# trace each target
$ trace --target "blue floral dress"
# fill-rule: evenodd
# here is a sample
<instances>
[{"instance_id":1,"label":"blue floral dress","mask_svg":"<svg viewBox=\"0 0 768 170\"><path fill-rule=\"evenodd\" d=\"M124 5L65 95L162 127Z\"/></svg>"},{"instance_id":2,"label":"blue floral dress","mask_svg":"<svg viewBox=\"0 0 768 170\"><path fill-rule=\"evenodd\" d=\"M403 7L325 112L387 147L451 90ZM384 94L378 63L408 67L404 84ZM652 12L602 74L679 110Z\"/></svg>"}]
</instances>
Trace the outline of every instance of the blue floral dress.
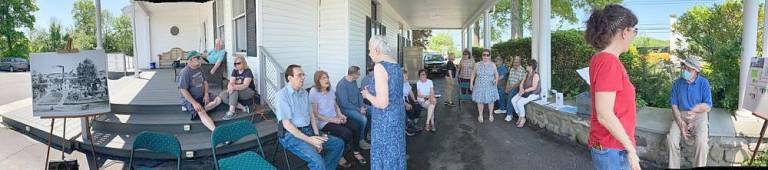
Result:
<instances>
[{"instance_id":1,"label":"blue floral dress","mask_svg":"<svg viewBox=\"0 0 768 170\"><path fill-rule=\"evenodd\" d=\"M405 115L405 108L403 98L403 76L399 64L382 61L384 62L379 62L385 69L388 74L388 78L387 82L388 86L389 105L384 109L373 107L371 109L372 122L371 127L371 164L370 166L372 170L381 170L385 169L390 170L402 170L406 169L406 164ZM373 95L377 95L375 88L375 81L385 81L383 80L376 80L375 77L363 82L368 88L369 92Z\"/></svg>"},{"instance_id":2,"label":"blue floral dress","mask_svg":"<svg viewBox=\"0 0 768 170\"><path fill-rule=\"evenodd\" d=\"M472 100L477 103L484 104L489 104L494 102L500 98L496 85L494 84L495 74L497 70L493 65L493 63L484 64L483 62L478 62L475 67L476 71L476 74L473 92L472 95Z\"/></svg>"}]
</instances>

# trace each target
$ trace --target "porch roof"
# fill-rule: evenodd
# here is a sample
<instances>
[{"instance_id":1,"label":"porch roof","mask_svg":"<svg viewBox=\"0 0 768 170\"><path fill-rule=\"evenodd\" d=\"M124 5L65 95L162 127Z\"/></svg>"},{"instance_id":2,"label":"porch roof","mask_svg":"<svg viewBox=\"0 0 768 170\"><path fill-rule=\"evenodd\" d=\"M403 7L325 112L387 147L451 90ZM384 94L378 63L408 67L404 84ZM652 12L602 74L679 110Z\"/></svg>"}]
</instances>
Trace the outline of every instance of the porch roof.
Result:
<instances>
[{"instance_id":1,"label":"porch roof","mask_svg":"<svg viewBox=\"0 0 768 170\"><path fill-rule=\"evenodd\" d=\"M387 0L391 5L409 24L414 29L460 29L468 27L470 25L495 5L496 0Z\"/></svg>"}]
</instances>

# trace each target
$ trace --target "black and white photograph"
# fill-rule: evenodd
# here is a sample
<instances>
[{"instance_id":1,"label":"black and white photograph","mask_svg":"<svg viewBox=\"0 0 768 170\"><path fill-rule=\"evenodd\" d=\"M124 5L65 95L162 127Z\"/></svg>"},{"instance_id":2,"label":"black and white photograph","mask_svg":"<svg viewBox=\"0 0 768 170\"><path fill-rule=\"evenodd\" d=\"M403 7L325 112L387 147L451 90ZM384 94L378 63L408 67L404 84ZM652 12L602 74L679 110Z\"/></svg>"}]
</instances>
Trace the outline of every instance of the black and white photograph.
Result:
<instances>
[{"instance_id":1,"label":"black and white photograph","mask_svg":"<svg viewBox=\"0 0 768 170\"><path fill-rule=\"evenodd\" d=\"M110 110L107 82L106 61L106 55L103 50L90 50L77 53L35 53L31 54L30 72L32 83L33 115L41 117L59 117L87 115L109 112Z\"/></svg>"}]
</instances>

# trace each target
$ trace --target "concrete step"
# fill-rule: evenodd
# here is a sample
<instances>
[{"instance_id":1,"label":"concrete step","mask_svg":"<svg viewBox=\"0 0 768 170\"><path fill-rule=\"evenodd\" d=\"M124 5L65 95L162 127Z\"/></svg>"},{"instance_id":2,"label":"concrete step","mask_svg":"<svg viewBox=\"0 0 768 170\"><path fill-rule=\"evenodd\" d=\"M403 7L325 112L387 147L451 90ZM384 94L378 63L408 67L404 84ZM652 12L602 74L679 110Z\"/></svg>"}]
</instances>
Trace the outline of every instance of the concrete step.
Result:
<instances>
[{"instance_id":1,"label":"concrete step","mask_svg":"<svg viewBox=\"0 0 768 170\"><path fill-rule=\"evenodd\" d=\"M124 132L108 131L100 129L94 129L93 132L94 147L98 155L107 155L112 157L129 158L133 141L138 133L130 132ZM263 121L254 124L259 133L258 137L254 135L248 136L234 143L224 146L220 146L216 149L218 154L223 154L250 149L256 149L258 145L257 137L262 144L276 139L276 124L272 121ZM211 132L206 131L202 132L179 134L174 134L181 144L182 154L182 158L189 159L211 156L211 149L210 138ZM175 157L166 155L143 151L137 151L134 158L147 159L175 159ZM81 138L77 138L77 148L90 152L91 146L87 142L83 142ZM190 151L193 155L187 155Z\"/></svg>"},{"instance_id":2,"label":"concrete step","mask_svg":"<svg viewBox=\"0 0 768 170\"><path fill-rule=\"evenodd\" d=\"M99 130L104 131L130 133L138 133L142 131L153 131L177 134L189 134L203 132L211 132L208 128L204 126L200 120L190 120L191 116L188 112L178 112L155 112L151 114L126 114L108 113L98 116L93 123L93 128ZM231 122L242 120L246 120L250 121L254 113L237 113L235 118L228 120L221 119L226 115L226 109L217 108L209 112L209 116L214 120L216 125L222 125ZM260 116L257 116L258 121L261 121Z\"/></svg>"}]
</instances>

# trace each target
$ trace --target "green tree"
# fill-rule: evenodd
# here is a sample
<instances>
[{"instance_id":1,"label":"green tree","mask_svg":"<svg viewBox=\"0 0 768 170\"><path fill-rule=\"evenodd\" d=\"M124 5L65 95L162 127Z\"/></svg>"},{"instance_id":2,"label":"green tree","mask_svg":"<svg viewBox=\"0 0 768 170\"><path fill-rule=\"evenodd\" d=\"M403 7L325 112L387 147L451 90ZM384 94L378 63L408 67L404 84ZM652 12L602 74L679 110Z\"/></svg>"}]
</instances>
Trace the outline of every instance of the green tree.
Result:
<instances>
[{"instance_id":1,"label":"green tree","mask_svg":"<svg viewBox=\"0 0 768 170\"><path fill-rule=\"evenodd\" d=\"M531 26L532 8L533 3L532 0L498 0L496 4L494 13L492 15L492 20L494 20L497 27L502 28L510 28L508 29L499 29L503 32L512 31L511 33L513 38L517 38L522 37L523 27L530 28ZM589 11L595 7L603 7L609 4L614 4L623 2L623 0L552 0L551 5L552 13L551 17L560 20L560 22L574 23L578 22L578 18L576 16L574 11L579 10Z\"/></svg>"},{"instance_id":2,"label":"green tree","mask_svg":"<svg viewBox=\"0 0 768 170\"><path fill-rule=\"evenodd\" d=\"M72 35L74 48L87 49L91 49L95 48L96 44L96 21L95 6L93 0L77 0L74 4L72 11L73 18L74 22L74 31Z\"/></svg>"},{"instance_id":3,"label":"green tree","mask_svg":"<svg viewBox=\"0 0 768 170\"><path fill-rule=\"evenodd\" d=\"M38 8L33 0L5 0L0 3L0 37L2 37L0 40L0 50L2 56L13 56L28 57L29 49L29 41L19 29L23 28L34 29L35 16L31 14L39 9Z\"/></svg>"},{"instance_id":4,"label":"green tree","mask_svg":"<svg viewBox=\"0 0 768 170\"><path fill-rule=\"evenodd\" d=\"M742 16L743 18L743 6L741 1L729 0L722 4L717 4L711 7L699 6L695 6L684 13L673 27L685 38L688 44L685 50L675 51L672 52L684 58L689 57L700 57L703 62L703 68L702 73L710 82L715 106L730 109L736 109L738 102L738 88L733 88L738 86L739 68L741 49L741 37L743 29ZM759 10L759 17L758 21L762 22L764 17L764 9L762 5ZM762 34L762 28L758 30L759 38ZM758 41L758 45L762 44Z\"/></svg>"},{"instance_id":5,"label":"green tree","mask_svg":"<svg viewBox=\"0 0 768 170\"><path fill-rule=\"evenodd\" d=\"M429 41L429 47L428 49L436 51L441 52L446 49L448 52L453 52L457 50L454 45L453 39L447 34L445 33L441 33L431 37Z\"/></svg>"},{"instance_id":6,"label":"green tree","mask_svg":"<svg viewBox=\"0 0 768 170\"><path fill-rule=\"evenodd\" d=\"M105 41L104 45L107 52L117 52L132 56L133 54L133 35L130 17L122 15L114 18L110 24L110 28L107 33L105 37Z\"/></svg>"},{"instance_id":7,"label":"green tree","mask_svg":"<svg viewBox=\"0 0 768 170\"><path fill-rule=\"evenodd\" d=\"M29 34L30 42L29 48L31 52L53 52L59 49L62 49L66 43L66 36L62 29L60 24L53 18L52 21L49 25L47 30L45 29L39 29L31 30Z\"/></svg>"}]
</instances>

